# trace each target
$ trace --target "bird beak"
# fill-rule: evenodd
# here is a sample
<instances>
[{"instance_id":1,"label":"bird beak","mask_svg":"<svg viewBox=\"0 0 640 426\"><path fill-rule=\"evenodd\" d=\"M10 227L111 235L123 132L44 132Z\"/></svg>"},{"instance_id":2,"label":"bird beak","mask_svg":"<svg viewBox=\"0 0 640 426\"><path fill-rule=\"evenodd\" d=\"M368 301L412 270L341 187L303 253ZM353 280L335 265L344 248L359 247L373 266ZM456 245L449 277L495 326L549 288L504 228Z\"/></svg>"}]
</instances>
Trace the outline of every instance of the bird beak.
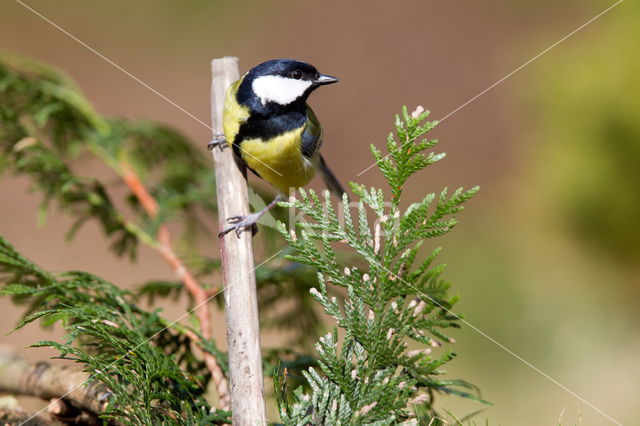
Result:
<instances>
[{"instance_id":1,"label":"bird beak","mask_svg":"<svg viewBox=\"0 0 640 426\"><path fill-rule=\"evenodd\" d=\"M320 85L325 85L334 83L339 81L339 79L335 77L328 75L324 74L320 74L318 78L313 81L315 84Z\"/></svg>"}]
</instances>

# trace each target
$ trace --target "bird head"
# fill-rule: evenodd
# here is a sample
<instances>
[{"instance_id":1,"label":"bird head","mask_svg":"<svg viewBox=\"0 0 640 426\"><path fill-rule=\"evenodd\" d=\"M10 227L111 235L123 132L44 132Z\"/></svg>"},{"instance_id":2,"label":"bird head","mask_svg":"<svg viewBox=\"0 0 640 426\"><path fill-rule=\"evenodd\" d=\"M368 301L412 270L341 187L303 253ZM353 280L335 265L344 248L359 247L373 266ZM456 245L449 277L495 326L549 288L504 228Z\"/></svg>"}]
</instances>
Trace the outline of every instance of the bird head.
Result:
<instances>
[{"instance_id":1,"label":"bird head","mask_svg":"<svg viewBox=\"0 0 640 426\"><path fill-rule=\"evenodd\" d=\"M311 92L320 86L338 82L337 78L321 73L313 66L305 62L287 59L276 59L264 62L251 69L244 77L238 91L238 101L242 104L246 105L255 110L262 110L266 109L273 110L296 104L304 104Z\"/></svg>"}]
</instances>

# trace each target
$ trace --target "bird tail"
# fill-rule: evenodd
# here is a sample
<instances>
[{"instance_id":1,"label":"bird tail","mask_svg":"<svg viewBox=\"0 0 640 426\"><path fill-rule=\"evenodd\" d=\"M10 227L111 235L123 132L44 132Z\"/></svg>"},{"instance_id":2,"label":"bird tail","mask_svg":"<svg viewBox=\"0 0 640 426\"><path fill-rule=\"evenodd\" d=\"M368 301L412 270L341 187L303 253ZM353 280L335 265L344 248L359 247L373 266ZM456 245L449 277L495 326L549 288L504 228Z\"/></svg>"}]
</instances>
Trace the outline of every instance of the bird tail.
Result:
<instances>
[{"instance_id":1,"label":"bird tail","mask_svg":"<svg viewBox=\"0 0 640 426\"><path fill-rule=\"evenodd\" d=\"M325 162L324 158L320 154L320 160L319 169L321 173L323 179L328 189L335 195L340 199L342 199L344 193L346 192L338 180Z\"/></svg>"}]
</instances>

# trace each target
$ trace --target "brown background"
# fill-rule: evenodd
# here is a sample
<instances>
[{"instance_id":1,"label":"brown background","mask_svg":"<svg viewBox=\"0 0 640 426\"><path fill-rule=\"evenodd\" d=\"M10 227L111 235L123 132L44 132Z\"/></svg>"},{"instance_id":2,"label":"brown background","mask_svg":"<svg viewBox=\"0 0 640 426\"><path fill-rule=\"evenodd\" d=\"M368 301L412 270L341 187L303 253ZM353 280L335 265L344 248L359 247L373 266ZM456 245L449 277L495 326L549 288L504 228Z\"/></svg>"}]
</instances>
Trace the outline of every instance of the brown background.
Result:
<instances>
[{"instance_id":1,"label":"brown background","mask_svg":"<svg viewBox=\"0 0 640 426\"><path fill-rule=\"evenodd\" d=\"M289 57L309 61L328 74L339 76L342 82L313 94L311 101L326 131L324 154L342 180L356 180L372 186L384 183L374 169L356 179L356 174L371 164L368 144L381 146L401 105L424 105L438 120L612 4L604 1L397 1L247 2L242 4L196 1L168 2L87 2L65 0L56 2L32 1L29 5L205 122L209 122L209 60L222 55L240 56L242 69L270 58ZM607 15L447 119L433 133L449 156L443 163L414 180L407 198L448 187L481 185L482 191L461 216L462 223L444 245L454 292L462 295L459 311L467 313L467 320L621 422L630 425L637 414L638 369L635 362L639 342L634 336L636 312L619 306L615 299L596 312L589 306L602 295L589 285L588 272L573 266L589 263L558 230L544 228L521 203L522 191L537 185L526 163L533 143L526 134L539 112L523 106L520 95L534 80L541 67L597 34L597 27L612 17ZM3 0L0 11L0 48L23 53L62 68L72 75L102 114L154 119L177 127L205 146L210 131L14 1ZM482 387L484 397L496 404L477 417L478 423L525 425L558 424L562 412L562 424L612 424L599 414L467 326L456 335L460 357L448 369L453 377L462 377ZM138 263L132 265L111 256L96 227L88 225L71 244L63 240L71 221L52 212L45 226L37 226L35 214L39 201L26 180L7 177L0 180L0 232L28 256L51 270L83 269L128 287L152 277L170 277L170 271L152 252L143 249ZM0 338L0 343L20 348L49 335L34 326ZM0 300L3 334L11 329L21 312L5 300ZM461 416L484 406L443 396L441 404ZM32 360L48 356L43 349L23 349ZM169 304L166 315L176 319L183 307ZM279 335L264 335L265 345L277 344ZM223 341L222 319L217 315L217 336ZM584 318L610 322L599 329ZM95 173L92 164L81 168L87 174ZM610 14L624 13L624 4Z\"/></svg>"}]
</instances>

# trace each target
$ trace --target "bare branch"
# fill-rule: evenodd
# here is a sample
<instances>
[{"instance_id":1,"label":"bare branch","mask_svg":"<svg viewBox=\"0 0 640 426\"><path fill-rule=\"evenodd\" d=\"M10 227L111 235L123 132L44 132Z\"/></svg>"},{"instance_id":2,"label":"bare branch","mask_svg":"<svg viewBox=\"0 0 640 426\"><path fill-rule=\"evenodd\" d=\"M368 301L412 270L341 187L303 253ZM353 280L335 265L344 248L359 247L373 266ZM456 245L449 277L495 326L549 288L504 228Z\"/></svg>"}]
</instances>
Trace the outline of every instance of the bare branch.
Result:
<instances>
[{"instance_id":1,"label":"bare branch","mask_svg":"<svg viewBox=\"0 0 640 426\"><path fill-rule=\"evenodd\" d=\"M82 411L87 411L96 416L105 410L112 394L105 385L98 381L89 381L90 375L85 372L65 366L58 366L43 362L32 363L12 352L0 350L0 392L15 395L26 395L38 397L46 400L63 398L65 402ZM28 414L16 407L4 407L0 410L1 416L24 416L25 420L30 418ZM46 416L39 416L42 424L52 424L52 420L47 420ZM56 406L50 412L54 414L63 414L55 412L62 406Z\"/></svg>"}]
</instances>

